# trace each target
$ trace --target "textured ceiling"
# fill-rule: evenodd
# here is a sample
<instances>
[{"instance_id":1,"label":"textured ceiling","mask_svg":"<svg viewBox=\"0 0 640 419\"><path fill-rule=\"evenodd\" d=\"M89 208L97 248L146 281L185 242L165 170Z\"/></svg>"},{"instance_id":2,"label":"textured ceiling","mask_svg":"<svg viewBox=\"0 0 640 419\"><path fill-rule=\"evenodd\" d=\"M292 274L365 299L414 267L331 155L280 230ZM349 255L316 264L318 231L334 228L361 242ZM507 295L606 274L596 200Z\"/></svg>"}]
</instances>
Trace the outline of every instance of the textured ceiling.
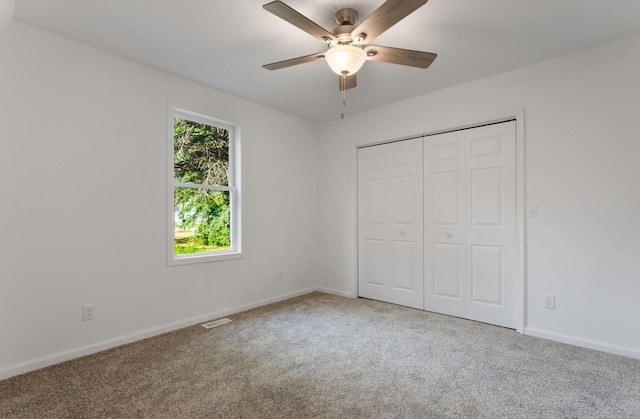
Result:
<instances>
[{"instance_id":1,"label":"textured ceiling","mask_svg":"<svg viewBox=\"0 0 640 419\"><path fill-rule=\"evenodd\" d=\"M439 56L429 69L425 70L378 62L367 62L358 74L358 87L347 91L347 107L342 106L337 77L323 60L275 71L262 69L263 64L323 51L327 48L322 42L262 9L267 0L200 1L104 0L16 0L14 19L207 85L313 122L321 122L370 109L462 83L640 34L640 1L616 0L432 0L377 38L374 44L434 52ZM381 5L382 1L289 0L284 2L329 30L334 28L333 13L344 6L358 10L361 21Z\"/></svg>"}]
</instances>

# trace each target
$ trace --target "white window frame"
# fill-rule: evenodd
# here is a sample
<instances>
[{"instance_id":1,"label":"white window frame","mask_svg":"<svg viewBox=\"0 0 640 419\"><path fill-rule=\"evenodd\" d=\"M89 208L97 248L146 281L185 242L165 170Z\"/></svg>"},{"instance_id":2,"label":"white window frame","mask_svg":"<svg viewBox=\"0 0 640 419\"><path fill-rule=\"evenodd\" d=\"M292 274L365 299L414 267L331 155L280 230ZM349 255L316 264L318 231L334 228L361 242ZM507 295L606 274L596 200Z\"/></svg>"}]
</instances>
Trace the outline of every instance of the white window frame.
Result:
<instances>
[{"instance_id":1,"label":"white window frame","mask_svg":"<svg viewBox=\"0 0 640 419\"><path fill-rule=\"evenodd\" d=\"M168 104L167 143L167 256L168 266L172 266L235 259L243 257L242 250L241 217L240 168L240 126L235 124ZM175 215L174 210L174 188L182 186L193 187L193 183L182 183L174 182L174 117L180 118L225 129L229 132L229 186L213 185L198 185L199 188L228 191L230 195L230 239L231 245L230 249L222 251L175 255L174 250Z\"/></svg>"}]
</instances>

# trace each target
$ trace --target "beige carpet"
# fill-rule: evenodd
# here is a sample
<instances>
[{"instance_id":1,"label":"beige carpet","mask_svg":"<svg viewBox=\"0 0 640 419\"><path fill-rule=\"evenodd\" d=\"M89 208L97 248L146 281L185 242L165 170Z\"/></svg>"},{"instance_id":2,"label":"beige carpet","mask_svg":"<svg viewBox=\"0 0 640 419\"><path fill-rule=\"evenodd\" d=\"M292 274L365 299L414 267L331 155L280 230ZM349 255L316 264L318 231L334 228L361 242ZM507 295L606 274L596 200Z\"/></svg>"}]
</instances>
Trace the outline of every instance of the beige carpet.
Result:
<instances>
[{"instance_id":1,"label":"beige carpet","mask_svg":"<svg viewBox=\"0 0 640 419\"><path fill-rule=\"evenodd\" d=\"M210 330L195 326L13 378L0 382L0 418L236 418L578 418L640 418L640 361L524 336L507 329L368 300L357 300L315 293L232 316L233 322Z\"/></svg>"}]
</instances>

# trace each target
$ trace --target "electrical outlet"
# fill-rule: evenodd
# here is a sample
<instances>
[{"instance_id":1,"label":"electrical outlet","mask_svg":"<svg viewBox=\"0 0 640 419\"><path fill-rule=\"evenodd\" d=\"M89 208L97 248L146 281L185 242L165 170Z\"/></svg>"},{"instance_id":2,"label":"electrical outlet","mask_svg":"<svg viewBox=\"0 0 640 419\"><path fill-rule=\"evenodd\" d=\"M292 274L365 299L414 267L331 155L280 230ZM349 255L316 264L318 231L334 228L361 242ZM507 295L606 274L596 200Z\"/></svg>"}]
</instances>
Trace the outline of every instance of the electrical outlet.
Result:
<instances>
[{"instance_id":1,"label":"electrical outlet","mask_svg":"<svg viewBox=\"0 0 640 419\"><path fill-rule=\"evenodd\" d=\"M91 320L95 318L95 307L93 304L90 304L82 306L82 309L83 321L86 321Z\"/></svg>"},{"instance_id":2,"label":"electrical outlet","mask_svg":"<svg viewBox=\"0 0 640 419\"><path fill-rule=\"evenodd\" d=\"M548 309L555 310L555 296L550 295L546 295L544 301L544 308Z\"/></svg>"}]
</instances>

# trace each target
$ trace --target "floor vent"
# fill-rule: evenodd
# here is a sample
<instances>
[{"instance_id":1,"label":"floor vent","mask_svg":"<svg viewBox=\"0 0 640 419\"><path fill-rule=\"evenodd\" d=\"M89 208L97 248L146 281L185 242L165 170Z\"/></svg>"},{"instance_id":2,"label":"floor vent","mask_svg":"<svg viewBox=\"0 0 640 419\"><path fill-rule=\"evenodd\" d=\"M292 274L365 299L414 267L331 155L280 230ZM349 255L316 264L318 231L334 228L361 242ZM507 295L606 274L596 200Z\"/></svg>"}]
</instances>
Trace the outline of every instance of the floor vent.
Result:
<instances>
[{"instance_id":1,"label":"floor vent","mask_svg":"<svg viewBox=\"0 0 640 419\"><path fill-rule=\"evenodd\" d=\"M224 318L220 319L202 324L203 328L210 329L221 325L226 324L231 322L231 320L227 318Z\"/></svg>"}]
</instances>

